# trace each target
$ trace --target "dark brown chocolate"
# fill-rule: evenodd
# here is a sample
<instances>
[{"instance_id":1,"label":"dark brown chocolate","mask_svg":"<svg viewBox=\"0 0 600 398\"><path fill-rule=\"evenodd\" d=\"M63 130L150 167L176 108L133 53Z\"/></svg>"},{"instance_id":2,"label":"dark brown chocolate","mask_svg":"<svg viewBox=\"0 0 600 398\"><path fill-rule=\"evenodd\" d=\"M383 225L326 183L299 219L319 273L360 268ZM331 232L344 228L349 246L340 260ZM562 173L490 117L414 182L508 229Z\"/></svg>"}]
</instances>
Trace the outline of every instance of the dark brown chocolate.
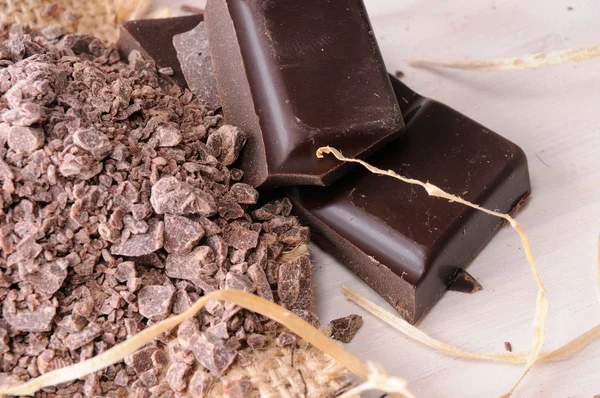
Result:
<instances>
[{"instance_id":1,"label":"dark brown chocolate","mask_svg":"<svg viewBox=\"0 0 600 398\"><path fill-rule=\"evenodd\" d=\"M409 185L388 177L377 176L358 168L331 187L298 187L289 190L297 215L312 227L313 239L337 257L397 309L408 322L415 323L429 310L454 278L457 268L465 268L503 224L503 220L446 200L429 197L421 187ZM395 78L391 78L407 124L405 134L367 160L376 167L393 170L402 175L432 183L469 201L503 212L511 212L529 195L530 187L526 156L518 146L454 110L438 102L419 96Z\"/></svg>"},{"instance_id":2,"label":"dark brown chocolate","mask_svg":"<svg viewBox=\"0 0 600 398\"><path fill-rule=\"evenodd\" d=\"M333 1L311 0L209 0L205 12L207 32L221 100L226 121L243 129L249 136L241 161L245 182L255 186L271 187L301 184L328 185L349 170L351 166L331 159L319 160L313 155L317 148L324 145L336 146L349 156L364 158L399 134L403 125L403 119L387 75L383 61L362 0Z\"/></svg>"},{"instance_id":3,"label":"dark brown chocolate","mask_svg":"<svg viewBox=\"0 0 600 398\"><path fill-rule=\"evenodd\" d=\"M138 20L130 21L123 23L120 28L120 37L118 41L117 46L122 55L127 56L131 51L135 50L140 51L146 59L152 59L155 63L158 70L165 68L172 68L173 74L169 76L162 76L183 88L187 88L187 84L181 68L173 42L174 36L194 29L204 18L201 14L187 16L170 18Z\"/></svg>"},{"instance_id":4,"label":"dark brown chocolate","mask_svg":"<svg viewBox=\"0 0 600 398\"><path fill-rule=\"evenodd\" d=\"M452 281L448 286L448 290L453 291L464 293L473 294L483 289L482 285L471 275L467 271L463 269L458 269L455 276Z\"/></svg>"}]
</instances>

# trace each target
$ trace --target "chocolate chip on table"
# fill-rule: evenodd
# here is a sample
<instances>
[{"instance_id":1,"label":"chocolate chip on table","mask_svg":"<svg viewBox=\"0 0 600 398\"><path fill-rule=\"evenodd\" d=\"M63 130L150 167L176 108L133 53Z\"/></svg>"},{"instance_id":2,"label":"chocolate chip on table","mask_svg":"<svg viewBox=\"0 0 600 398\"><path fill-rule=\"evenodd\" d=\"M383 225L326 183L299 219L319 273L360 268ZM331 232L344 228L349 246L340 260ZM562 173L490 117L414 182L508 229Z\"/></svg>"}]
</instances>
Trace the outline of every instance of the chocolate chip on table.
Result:
<instances>
[{"instance_id":1,"label":"chocolate chip on table","mask_svg":"<svg viewBox=\"0 0 600 398\"><path fill-rule=\"evenodd\" d=\"M363 325L363 321L362 317L358 315L353 314L346 317L333 320L330 323L332 338L340 341L344 343L350 343L358 331Z\"/></svg>"}]
</instances>

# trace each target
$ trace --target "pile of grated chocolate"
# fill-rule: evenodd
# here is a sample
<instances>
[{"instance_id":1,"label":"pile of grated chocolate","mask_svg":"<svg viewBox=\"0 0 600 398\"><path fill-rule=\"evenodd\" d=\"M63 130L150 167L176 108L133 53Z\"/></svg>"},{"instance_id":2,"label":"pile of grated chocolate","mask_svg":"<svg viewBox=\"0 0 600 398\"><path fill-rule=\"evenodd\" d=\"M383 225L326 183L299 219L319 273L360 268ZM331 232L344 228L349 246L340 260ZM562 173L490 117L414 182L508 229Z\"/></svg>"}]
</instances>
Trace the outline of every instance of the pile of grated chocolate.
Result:
<instances>
[{"instance_id":1,"label":"pile of grated chocolate","mask_svg":"<svg viewBox=\"0 0 600 398\"><path fill-rule=\"evenodd\" d=\"M244 171L232 168L246 140L243 131L223 123L221 114L200 104L191 93L163 81L154 64L135 52L124 62L115 48L106 47L93 36L65 34L56 26L33 32L21 25L12 25L0 47L0 298L3 302L0 323L0 384L18 384L58 368L91 358L166 317L185 311L197 298L216 289L233 288L251 292L282 305L315 325L319 325L313 307L310 260L305 254L284 262L286 254L308 243L309 233L291 214L291 204L286 198L257 206L258 192L240 181ZM213 301L201 314L114 366L58 388L46 388L39 396L171 397L177 395L202 396L234 362L242 366L250 360L243 355L245 348L259 349L278 336L276 323L233 305ZM295 337L285 332L275 340L281 344L296 344ZM252 389L252 385L230 385L228 391Z\"/></svg>"}]
</instances>

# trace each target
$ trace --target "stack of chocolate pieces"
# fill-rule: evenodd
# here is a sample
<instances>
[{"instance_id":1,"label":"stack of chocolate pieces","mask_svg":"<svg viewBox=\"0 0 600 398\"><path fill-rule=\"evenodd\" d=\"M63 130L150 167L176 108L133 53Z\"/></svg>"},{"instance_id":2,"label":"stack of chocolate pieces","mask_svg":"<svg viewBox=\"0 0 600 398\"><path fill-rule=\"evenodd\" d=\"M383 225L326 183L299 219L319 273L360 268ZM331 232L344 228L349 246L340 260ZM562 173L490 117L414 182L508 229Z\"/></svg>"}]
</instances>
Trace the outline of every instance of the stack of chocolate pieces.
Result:
<instances>
[{"instance_id":1,"label":"stack of chocolate pieces","mask_svg":"<svg viewBox=\"0 0 600 398\"><path fill-rule=\"evenodd\" d=\"M210 85L216 84L225 121L243 130L249 137L238 164L245 171L243 181L263 192L280 188L291 198L298 216L311 227L314 241L333 254L384 298L409 322L416 323L455 280L459 289L475 290L478 284L463 271L502 225L502 220L464 206L428 196L423 189L373 174L332 158L316 159L316 149L329 145L341 150L345 156L363 159L377 167L434 184L469 201L506 213L514 212L531 192L526 157L518 146L449 107L418 95L387 72L362 0L336 1L308 0L209 0L204 15L157 20L130 22L123 27L120 44L121 51L137 48L156 61L158 68L184 84L197 94L216 91ZM182 41L175 35L183 33L195 38Z\"/></svg>"}]
</instances>

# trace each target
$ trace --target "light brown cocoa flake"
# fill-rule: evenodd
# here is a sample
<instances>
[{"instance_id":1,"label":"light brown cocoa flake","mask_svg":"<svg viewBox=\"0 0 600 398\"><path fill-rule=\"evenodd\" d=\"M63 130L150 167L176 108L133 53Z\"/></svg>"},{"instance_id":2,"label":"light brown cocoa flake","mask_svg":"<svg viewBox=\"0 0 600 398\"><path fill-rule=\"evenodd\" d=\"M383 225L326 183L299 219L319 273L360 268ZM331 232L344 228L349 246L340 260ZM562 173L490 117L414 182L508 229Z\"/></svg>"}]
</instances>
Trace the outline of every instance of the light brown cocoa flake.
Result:
<instances>
[{"instance_id":1,"label":"light brown cocoa flake","mask_svg":"<svg viewBox=\"0 0 600 398\"><path fill-rule=\"evenodd\" d=\"M147 255L152 253L162 248L164 240L164 222L153 219L148 224L148 232L144 234L140 234L134 235L125 241L117 244L112 245L110 252L113 255L136 257Z\"/></svg>"},{"instance_id":2,"label":"light brown cocoa flake","mask_svg":"<svg viewBox=\"0 0 600 398\"><path fill-rule=\"evenodd\" d=\"M222 340L205 333L200 333L191 338L189 347L200 364L210 371L215 376L220 376L233 362L237 354L237 351L227 346Z\"/></svg>"},{"instance_id":3,"label":"light brown cocoa flake","mask_svg":"<svg viewBox=\"0 0 600 398\"><path fill-rule=\"evenodd\" d=\"M204 236L204 230L201 224L186 217L170 214L166 214L164 220L165 224L164 245L165 250L170 253L177 253L186 252L192 249Z\"/></svg>"},{"instance_id":4,"label":"light brown cocoa flake","mask_svg":"<svg viewBox=\"0 0 600 398\"><path fill-rule=\"evenodd\" d=\"M153 321L158 321L167 317L171 312L172 301L175 290L172 286L145 286L138 292L138 301L139 313L143 316Z\"/></svg>"}]
</instances>

